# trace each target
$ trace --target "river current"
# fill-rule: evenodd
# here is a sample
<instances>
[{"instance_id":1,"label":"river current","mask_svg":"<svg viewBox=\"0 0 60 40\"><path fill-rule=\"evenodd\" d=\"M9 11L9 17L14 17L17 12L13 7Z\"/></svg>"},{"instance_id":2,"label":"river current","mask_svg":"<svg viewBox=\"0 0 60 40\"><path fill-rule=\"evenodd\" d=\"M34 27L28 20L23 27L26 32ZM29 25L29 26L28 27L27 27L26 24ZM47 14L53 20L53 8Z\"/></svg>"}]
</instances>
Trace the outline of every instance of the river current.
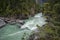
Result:
<instances>
[{"instance_id":1,"label":"river current","mask_svg":"<svg viewBox=\"0 0 60 40\"><path fill-rule=\"evenodd\" d=\"M38 26L42 27L42 25L46 24L45 20L47 19L43 17L42 13L39 13L37 14L33 17L31 17L25 21L24 25L21 26L21 28L18 28L17 24L12 25L10 24L4 25L6 26L1 29L0 30L0 40L24 40L22 39L27 40L27 38L28 38L31 33L32 35L32 31L36 30L37 29L36 25L40 25Z\"/></svg>"}]
</instances>

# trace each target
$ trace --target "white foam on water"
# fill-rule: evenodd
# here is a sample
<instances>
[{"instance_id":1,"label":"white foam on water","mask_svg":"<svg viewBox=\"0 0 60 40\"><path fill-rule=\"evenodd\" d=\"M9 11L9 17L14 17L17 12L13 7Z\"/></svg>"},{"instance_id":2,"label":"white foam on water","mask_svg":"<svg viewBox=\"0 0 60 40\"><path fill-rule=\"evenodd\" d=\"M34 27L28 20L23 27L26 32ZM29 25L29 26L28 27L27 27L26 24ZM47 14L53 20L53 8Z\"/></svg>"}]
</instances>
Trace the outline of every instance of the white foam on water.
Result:
<instances>
[{"instance_id":1,"label":"white foam on water","mask_svg":"<svg viewBox=\"0 0 60 40\"><path fill-rule=\"evenodd\" d=\"M47 22L44 21L46 20L43 16L42 18L42 13L40 13L36 14L32 19L30 19L21 27L22 29L27 27L28 29L33 30L37 29L37 26L36 25L42 26L43 25Z\"/></svg>"}]
</instances>

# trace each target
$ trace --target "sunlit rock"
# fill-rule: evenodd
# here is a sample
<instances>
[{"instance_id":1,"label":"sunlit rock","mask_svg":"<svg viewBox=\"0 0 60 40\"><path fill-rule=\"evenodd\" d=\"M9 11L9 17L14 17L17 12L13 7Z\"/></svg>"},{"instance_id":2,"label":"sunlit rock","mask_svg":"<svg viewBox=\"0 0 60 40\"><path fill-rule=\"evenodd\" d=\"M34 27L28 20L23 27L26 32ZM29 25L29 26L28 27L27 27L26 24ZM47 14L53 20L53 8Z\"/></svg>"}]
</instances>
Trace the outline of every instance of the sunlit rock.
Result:
<instances>
[{"instance_id":1,"label":"sunlit rock","mask_svg":"<svg viewBox=\"0 0 60 40\"><path fill-rule=\"evenodd\" d=\"M21 20L17 19L16 22L22 25L25 23L24 20Z\"/></svg>"},{"instance_id":2,"label":"sunlit rock","mask_svg":"<svg viewBox=\"0 0 60 40\"><path fill-rule=\"evenodd\" d=\"M0 18L0 27L1 29L3 25L4 26L6 23L2 20Z\"/></svg>"}]
</instances>

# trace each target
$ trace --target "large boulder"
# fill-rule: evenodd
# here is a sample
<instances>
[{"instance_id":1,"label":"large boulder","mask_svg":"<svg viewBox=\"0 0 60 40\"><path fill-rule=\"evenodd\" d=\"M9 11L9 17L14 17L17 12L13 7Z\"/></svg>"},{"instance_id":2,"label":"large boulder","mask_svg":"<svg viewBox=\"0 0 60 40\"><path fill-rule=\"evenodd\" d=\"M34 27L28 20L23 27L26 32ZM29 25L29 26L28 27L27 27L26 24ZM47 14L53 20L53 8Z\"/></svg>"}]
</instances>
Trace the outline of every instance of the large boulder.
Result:
<instances>
[{"instance_id":1,"label":"large boulder","mask_svg":"<svg viewBox=\"0 0 60 40\"><path fill-rule=\"evenodd\" d=\"M24 20L21 20L17 19L16 22L22 25L25 23Z\"/></svg>"},{"instance_id":2,"label":"large boulder","mask_svg":"<svg viewBox=\"0 0 60 40\"><path fill-rule=\"evenodd\" d=\"M6 24L1 18L0 20L0 28Z\"/></svg>"}]
</instances>

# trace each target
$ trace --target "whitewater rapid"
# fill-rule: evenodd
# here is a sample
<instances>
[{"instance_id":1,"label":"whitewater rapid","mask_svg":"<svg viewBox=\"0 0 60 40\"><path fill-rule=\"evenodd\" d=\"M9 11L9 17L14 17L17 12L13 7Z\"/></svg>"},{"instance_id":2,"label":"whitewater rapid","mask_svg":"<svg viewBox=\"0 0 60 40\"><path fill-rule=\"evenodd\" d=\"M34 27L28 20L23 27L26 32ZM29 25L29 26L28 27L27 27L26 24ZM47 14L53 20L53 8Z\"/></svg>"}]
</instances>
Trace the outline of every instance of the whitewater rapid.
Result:
<instances>
[{"instance_id":1,"label":"whitewater rapid","mask_svg":"<svg viewBox=\"0 0 60 40\"><path fill-rule=\"evenodd\" d=\"M30 30L34 30L38 28L37 27L36 25L40 25L38 26L42 27L42 25L46 24L45 20L47 19L44 17L43 17L42 13L39 13L37 14L33 17L30 17L27 21L23 26L21 26L22 29L27 28Z\"/></svg>"}]
</instances>

